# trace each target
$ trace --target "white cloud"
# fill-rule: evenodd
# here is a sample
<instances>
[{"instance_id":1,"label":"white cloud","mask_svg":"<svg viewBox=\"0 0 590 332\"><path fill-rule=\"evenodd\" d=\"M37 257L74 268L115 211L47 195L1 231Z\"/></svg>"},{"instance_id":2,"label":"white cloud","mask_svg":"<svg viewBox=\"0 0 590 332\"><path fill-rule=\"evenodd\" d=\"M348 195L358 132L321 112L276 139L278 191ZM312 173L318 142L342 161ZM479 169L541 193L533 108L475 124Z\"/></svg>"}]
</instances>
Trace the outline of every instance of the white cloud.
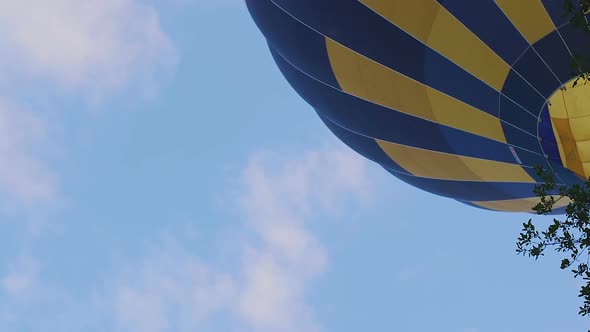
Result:
<instances>
[{"instance_id":1,"label":"white cloud","mask_svg":"<svg viewBox=\"0 0 590 332\"><path fill-rule=\"evenodd\" d=\"M305 300L310 285L324 270L328 262L328 251L306 225L333 209L342 209L347 198L365 196L369 189L365 160L341 146L310 151L298 158L286 159L277 155L256 156L245 170L238 202L249 234L241 249L242 265L230 275L214 263L205 264L198 258L184 252L171 254L165 249L162 254L149 258L118 287L116 302L118 317L128 331L147 331L152 332L183 331L177 324L193 327L216 312L231 314L241 322L238 327L246 330L263 332L270 331L287 332L320 330L319 325L314 318L312 308Z\"/></svg>"},{"instance_id":2,"label":"white cloud","mask_svg":"<svg viewBox=\"0 0 590 332\"><path fill-rule=\"evenodd\" d=\"M252 160L244 175L244 184L248 191L243 194L241 205L248 214L249 219L253 220L260 224L291 218L304 219L312 208L315 213L330 212L335 209L334 203L343 201L352 193L356 199L365 197L371 188L366 172L366 161L355 153L344 147L326 146L320 149L308 151L298 158L288 159L284 157L282 165L275 165L273 170L272 160L280 159L280 155L257 154Z\"/></svg>"},{"instance_id":3,"label":"white cloud","mask_svg":"<svg viewBox=\"0 0 590 332\"><path fill-rule=\"evenodd\" d=\"M238 299L238 309L240 316L246 323L257 331L317 331L317 325L313 318L311 309L305 302L304 297L307 285L322 269L317 270L312 273L306 271L309 267L304 263L284 262L272 252L262 250L257 252L248 259L244 266L245 279ZM325 253L322 247L321 249L311 254L316 254L325 259ZM311 256L312 260L318 261L317 257ZM316 261L312 264L317 265Z\"/></svg>"},{"instance_id":4,"label":"white cloud","mask_svg":"<svg viewBox=\"0 0 590 332\"><path fill-rule=\"evenodd\" d=\"M126 331L156 332L186 330L192 330L203 320L226 305L234 290L233 280L230 276L213 270L198 259L189 255L185 252L174 251L174 253L162 253L146 260L142 265L139 270L132 274L132 278L117 289L115 298L117 318Z\"/></svg>"},{"instance_id":5,"label":"white cloud","mask_svg":"<svg viewBox=\"0 0 590 332\"><path fill-rule=\"evenodd\" d=\"M341 208L348 195L357 198L368 193L369 183L366 172L366 161L346 148L327 147L320 150L307 151L301 158L285 160L278 168L269 167L270 160L279 158L279 155L269 156L259 155L252 160L244 175L245 191L241 199L241 204L252 228L262 241L262 246L250 251L244 260L244 281L239 300L238 312L248 324L260 331L310 331L318 329L304 298L307 285L322 272L327 262L327 250L306 227L306 221L333 209Z\"/></svg>"},{"instance_id":6,"label":"white cloud","mask_svg":"<svg viewBox=\"0 0 590 332\"><path fill-rule=\"evenodd\" d=\"M3 193L3 198L10 197L26 203L33 203L41 201L49 201L53 199L57 190L55 176L46 161L40 158L40 150L45 144L48 137L47 124L41 117L21 109L0 99L0 161L0 193Z\"/></svg>"},{"instance_id":7,"label":"white cloud","mask_svg":"<svg viewBox=\"0 0 590 332\"><path fill-rule=\"evenodd\" d=\"M21 300L29 296L31 291L35 285L37 280L39 269L39 264L34 258L27 256L21 256L12 267L8 273L0 278L0 286L2 286L3 291L10 295L17 300Z\"/></svg>"},{"instance_id":8,"label":"white cloud","mask_svg":"<svg viewBox=\"0 0 590 332\"><path fill-rule=\"evenodd\" d=\"M80 97L93 102L101 100L110 94L128 86L143 85L136 82L146 82L164 66L175 62L176 57L174 47L160 24L158 14L153 6L140 0L111 0L89 1L65 0L0 0L0 89L4 92L0 99L0 196L3 202L10 201L32 203L52 201L56 196L60 180L58 171L42 156L54 141L49 132L59 126L60 116L55 116L50 128L40 109L34 109L36 104L23 99L22 95L33 98L44 93L64 95L60 91L68 91L67 96L75 100ZM45 105L44 108L60 108L56 105Z\"/></svg>"},{"instance_id":9,"label":"white cloud","mask_svg":"<svg viewBox=\"0 0 590 332\"><path fill-rule=\"evenodd\" d=\"M53 203L67 201L61 196L60 183L61 175L54 158L58 141L55 133L60 129L65 113L61 109L63 105L83 105L79 101L101 101L129 87L151 88L151 79L163 67L176 62L175 49L162 28L155 7L142 0L110 0L88 1L64 0L0 0L0 104L0 217L0 233L9 237L11 225L4 224L4 220L21 219L21 214L26 216L27 237L37 236L39 223L43 223L47 210L60 207ZM6 328L5 324L30 325L39 326L75 320L88 304L72 306L68 297L78 298L72 290L49 284L39 278L39 264L34 258L23 256L5 271L0 272L0 330L19 330L23 329ZM48 315L53 310L58 312L49 322L33 319L32 315ZM122 294L122 301L133 299L132 295ZM28 242L33 238L25 238L20 242ZM73 140L71 136L63 140Z\"/></svg>"},{"instance_id":10,"label":"white cloud","mask_svg":"<svg viewBox=\"0 0 590 332\"><path fill-rule=\"evenodd\" d=\"M174 50L166 34L162 31L157 13L153 7L136 0L112 0L90 1L62 0L22 0L18 1L0 0L0 7L0 74L21 75L25 72L35 78L43 78L69 88L78 89L82 88L93 94L102 94L122 85L133 75L143 71L150 71L173 57Z\"/></svg>"}]
</instances>

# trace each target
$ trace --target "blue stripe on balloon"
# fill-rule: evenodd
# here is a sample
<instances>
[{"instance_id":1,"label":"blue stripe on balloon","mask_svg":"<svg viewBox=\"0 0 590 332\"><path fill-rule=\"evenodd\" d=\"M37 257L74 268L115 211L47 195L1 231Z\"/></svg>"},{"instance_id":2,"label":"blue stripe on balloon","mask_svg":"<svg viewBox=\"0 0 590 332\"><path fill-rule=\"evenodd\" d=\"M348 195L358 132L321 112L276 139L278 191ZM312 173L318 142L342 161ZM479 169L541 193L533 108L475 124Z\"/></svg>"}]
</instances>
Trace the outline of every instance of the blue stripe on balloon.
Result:
<instances>
[{"instance_id":1,"label":"blue stripe on balloon","mask_svg":"<svg viewBox=\"0 0 590 332\"><path fill-rule=\"evenodd\" d=\"M273 49L299 68L307 72L312 73L314 77L325 83L335 87L339 87L327 55L327 51L324 37L311 30L298 22L282 10L267 0L246 0L250 12L259 28L263 33L269 44Z\"/></svg>"},{"instance_id":2,"label":"blue stripe on balloon","mask_svg":"<svg viewBox=\"0 0 590 332\"><path fill-rule=\"evenodd\" d=\"M443 6L503 59L509 64L513 64L522 53L527 49L529 45L522 35L512 24L495 3L491 0L481 0L475 1L467 0L437 0Z\"/></svg>"},{"instance_id":3,"label":"blue stripe on balloon","mask_svg":"<svg viewBox=\"0 0 590 332\"><path fill-rule=\"evenodd\" d=\"M535 169L535 167L539 166L544 168L548 170L552 169L552 166L545 157L544 155L540 155L520 150L516 149L516 151L522 161L523 165L530 166L523 168L530 176L538 182L542 182L542 179L538 175Z\"/></svg>"},{"instance_id":4,"label":"blue stripe on balloon","mask_svg":"<svg viewBox=\"0 0 590 332\"><path fill-rule=\"evenodd\" d=\"M507 142L512 145L534 152L540 155L544 154L543 153L540 147L539 141L536 137L522 131L512 126L502 122L502 125Z\"/></svg>"},{"instance_id":5,"label":"blue stripe on balloon","mask_svg":"<svg viewBox=\"0 0 590 332\"><path fill-rule=\"evenodd\" d=\"M546 105L540 115L540 120L538 128L539 130L539 137L541 141L543 149L548 156L548 158L552 159L557 162L561 165L562 164L557 141L554 133L549 111L548 106Z\"/></svg>"},{"instance_id":6,"label":"blue stripe on balloon","mask_svg":"<svg viewBox=\"0 0 590 332\"><path fill-rule=\"evenodd\" d=\"M558 76L562 83L569 81L572 77L571 56L557 31L554 31L543 38L534 45L534 47L554 73Z\"/></svg>"},{"instance_id":7,"label":"blue stripe on balloon","mask_svg":"<svg viewBox=\"0 0 590 332\"><path fill-rule=\"evenodd\" d=\"M513 65L512 69L517 72L526 80L536 88L545 98L549 98L554 91L561 86L561 82L555 77L533 48L529 48L517 62ZM541 111L541 107L534 110L534 114L537 114Z\"/></svg>"},{"instance_id":8,"label":"blue stripe on balloon","mask_svg":"<svg viewBox=\"0 0 590 332\"><path fill-rule=\"evenodd\" d=\"M517 105L509 99L504 96L500 96L500 119L517 127L535 136L537 135L537 117Z\"/></svg>"},{"instance_id":9,"label":"blue stripe on balloon","mask_svg":"<svg viewBox=\"0 0 590 332\"><path fill-rule=\"evenodd\" d=\"M503 94L507 96L523 107L532 114L538 114L538 113L545 102L545 99L535 91L531 89L530 85L526 84L518 74L511 70L506 80L502 90ZM506 113L503 109L500 111L500 115Z\"/></svg>"}]
</instances>

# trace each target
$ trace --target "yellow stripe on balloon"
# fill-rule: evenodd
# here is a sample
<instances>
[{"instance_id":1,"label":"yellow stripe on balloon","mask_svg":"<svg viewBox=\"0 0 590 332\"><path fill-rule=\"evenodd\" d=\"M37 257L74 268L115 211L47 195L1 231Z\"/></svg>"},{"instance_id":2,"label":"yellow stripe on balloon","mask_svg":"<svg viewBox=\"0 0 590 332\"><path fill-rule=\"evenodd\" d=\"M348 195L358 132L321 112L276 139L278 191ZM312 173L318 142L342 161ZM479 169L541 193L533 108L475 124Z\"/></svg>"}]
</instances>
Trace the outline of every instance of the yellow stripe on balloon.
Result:
<instances>
[{"instance_id":1,"label":"yellow stripe on balloon","mask_svg":"<svg viewBox=\"0 0 590 332\"><path fill-rule=\"evenodd\" d=\"M499 119L491 115L419 82L412 79L367 58L327 38L326 43L328 55L333 72L342 90L350 94L397 111L487 138L505 143L506 139Z\"/></svg>"},{"instance_id":2,"label":"yellow stripe on balloon","mask_svg":"<svg viewBox=\"0 0 590 332\"><path fill-rule=\"evenodd\" d=\"M396 163L415 176L436 179L466 181L499 182L535 183L535 180L519 165L471 157L462 156L417 148L393 143L381 140L376 140L381 149Z\"/></svg>"},{"instance_id":3,"label":"yellow stripe on balloon","mask_svg":"<svg viewBox=\"0 0 590 332\"><path fill-rule=\"evenodd\" d=\"M359 0L365 5L451 61L472 74L498 91L501 91L511 67L506 63L491 49L441 5L433 0Z\"/></svg>"},{"instance_id":4,"label":"yellow stripe on balloon","mask_svg":"<svg viewBox=\"0 0 590 332\"><path fill-rule=\"evenodd\" d=\"M531 213L533 207L540 202L540 198L536 197L529 198L515 199L510 200L488 201L474 201L470 203L485 208L498 211L507 212L524 212ZM570 201L568 198L563 198L559 199L559 196L553 196L557 201L554 206L554 208L560 208L568 205Z\"/></svg>"},{"instance_id":5,"label":"yellow stripe on balloon","mask_svg":"<svg viewBox=\"0 0 590 332\"><path fill-rule=\"evenodd\" d=\"M521 33L531 46L533 45L538 41L556 29L554 24L540 0L496 0L496 3L512 23ZM480 14L485 15L485 13Z\"/></svg>"}]
</instances>

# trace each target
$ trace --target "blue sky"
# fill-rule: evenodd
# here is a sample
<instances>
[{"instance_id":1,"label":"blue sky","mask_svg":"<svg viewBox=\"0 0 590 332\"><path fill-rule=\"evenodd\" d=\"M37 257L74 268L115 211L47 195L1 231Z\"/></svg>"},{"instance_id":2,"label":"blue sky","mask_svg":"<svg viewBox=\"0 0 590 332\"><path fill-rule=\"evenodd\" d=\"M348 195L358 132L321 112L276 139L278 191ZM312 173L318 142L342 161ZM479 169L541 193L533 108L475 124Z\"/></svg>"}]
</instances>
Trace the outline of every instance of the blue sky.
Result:
<instances>
[{"instance_id":1,"label":"blue sky","mask_svg":"<svg viewBox=\"0 0 590 332\"><path fill-rule=\"evenodd\" d=\"M515 255L514 241L527 215L494 213L476 209L414 189L351 152L331 135L311 109L295 94L281 76L242 1L179 0L164 2L131 0L77 1L72 0L0 2L0 233L0 331L250 332L340 331L443 331L447 332L582 331L589 322L577 316L577 286L568 272L559 271L556 257L536 262Z\"/></svg>"}]
</instances>

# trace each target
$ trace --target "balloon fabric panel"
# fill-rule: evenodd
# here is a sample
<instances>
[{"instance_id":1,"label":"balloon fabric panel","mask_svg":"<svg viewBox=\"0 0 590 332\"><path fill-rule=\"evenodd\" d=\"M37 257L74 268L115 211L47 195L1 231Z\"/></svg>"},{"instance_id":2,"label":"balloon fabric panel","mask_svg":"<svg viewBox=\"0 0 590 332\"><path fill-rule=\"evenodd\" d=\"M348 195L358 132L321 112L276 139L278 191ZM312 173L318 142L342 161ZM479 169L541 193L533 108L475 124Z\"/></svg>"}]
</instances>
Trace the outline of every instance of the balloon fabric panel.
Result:
<instances>
[{"instance_id":1,"label":"balloon fabric panel","mask_svg":"<svg viewBox=\"0 0 590 332\"><path fill-rule=\"evenodd\" d=\"M564 120L555 116L547 101L576 75L570 67L572 53L587 50L590 55L590 40L562 20L551 1L525 0L520 1L464 0L245 0L256 23L267 39L270 50L279 68L294 89L312 106L329 129L342 141L360 154L377 163L403 181L435 194L455 199L469 205L492 210L529 212L535 201L533 187L540 181L533 168L538 165L555 171L559 183L581 183L585 162L590 173L590 147L576 141L590 125L590 120L576 122L568 117ZM575 146L577 166L569 168L564 146L570 150Z\"/></svg>"}]
</instances>

